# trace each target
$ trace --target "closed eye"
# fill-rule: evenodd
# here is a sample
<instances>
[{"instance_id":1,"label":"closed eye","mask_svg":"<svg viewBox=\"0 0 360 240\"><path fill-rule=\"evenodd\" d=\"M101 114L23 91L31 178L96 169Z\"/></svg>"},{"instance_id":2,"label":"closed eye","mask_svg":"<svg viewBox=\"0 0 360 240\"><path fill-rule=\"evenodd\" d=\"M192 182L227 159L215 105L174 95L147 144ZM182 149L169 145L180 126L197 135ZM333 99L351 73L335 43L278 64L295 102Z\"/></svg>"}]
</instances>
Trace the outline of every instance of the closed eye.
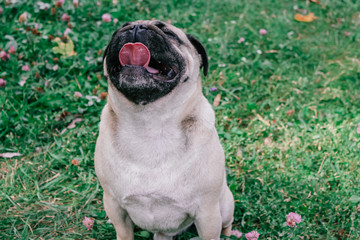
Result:
<instances>
[{"instance_id":1,"label":"closed eye","mask_svg":"<svg viewBox=\"0 0 360 240\"><path fill-rule=\"evenodd\" d=\"M162 29L162 30L165 34L169 36L177 39L178 37L175 33L170 30L166 29Z\"/></svg>"},{"instance_id":2,"label":"closed eye","mask_svg":"<svg viewBox=\"0 0 360 240\"><path fill-rule=\"evenodd\" d=\"M165 28L165 24L161 22L156 22L158 23L153 24L160 29L162 29L164 26Z\"/></svg>"},{"instance_id":3,"label":"closed eye","mask_svg":"<svg viewBox=\"0 0 360 240\"><path fill-rule=\"evenodd\" d=\"M168 36L173 39L175 39L178 43L182 44L183 43L179 37L172 31L166 28L166 24L165 24L161 22L156 22L158 23L153 24L157 27L162 31Z\"/></svg>"},{"instance_id":4,"label":"closed eye","mask_svg":"<svg viewBox=\"0 0 360 240\"><path fill-rule=\"evenodd\" d=\"M127 26L130 25L130 22L127 22L125 23L120 27L123 28Z\"/></svg>"}]
</instances>

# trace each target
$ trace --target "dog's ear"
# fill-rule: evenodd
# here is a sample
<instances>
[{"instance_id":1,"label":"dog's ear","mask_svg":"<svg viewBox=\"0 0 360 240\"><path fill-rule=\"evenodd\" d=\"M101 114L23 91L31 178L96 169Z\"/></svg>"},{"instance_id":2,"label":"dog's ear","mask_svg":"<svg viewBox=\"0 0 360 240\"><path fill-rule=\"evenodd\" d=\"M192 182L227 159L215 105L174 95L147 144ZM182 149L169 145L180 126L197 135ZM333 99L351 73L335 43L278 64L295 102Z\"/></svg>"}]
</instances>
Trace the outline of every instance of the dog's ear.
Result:
<instances>
[{"instance_id":1,"label":"dog's ear","mask_svg":"<svg viewBox=\"0 0 360 240\"><path fill-rule=\"evenodd\" d=\"M199 40L192 35L188 34L187 35L187 36L190 41L193 45L197 51L201 56L202 62L203 72L206 77L208 70L208 57L205 48Z\"/></svg>"}]
</instances>

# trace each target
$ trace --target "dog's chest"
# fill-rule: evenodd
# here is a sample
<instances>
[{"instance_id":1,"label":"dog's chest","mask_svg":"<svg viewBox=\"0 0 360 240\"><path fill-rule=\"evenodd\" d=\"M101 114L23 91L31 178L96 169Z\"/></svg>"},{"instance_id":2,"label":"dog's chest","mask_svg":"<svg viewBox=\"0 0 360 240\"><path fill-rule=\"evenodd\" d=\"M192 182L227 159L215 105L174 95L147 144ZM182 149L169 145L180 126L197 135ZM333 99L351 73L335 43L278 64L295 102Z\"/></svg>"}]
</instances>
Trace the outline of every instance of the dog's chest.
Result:
<instances>
[{"instance_id":1,"label":"dog's chest","mask_svg":"<svg viewBox=\"0 0 360 240\"><path fill-rule=\"evenodd\" d=\"M184 167L178 166L177 172L166 164L159 164L157 168L143 169L131 164L126 167L127 171L121 171L119 179L122 183L120 188L113 186L114 195L117 195L121 205L128 213L133 221L140 227L153 231L167 231L174 232L190 223L197 207L194 201L194 190L190 185L189 186Z\"/></svg>"},{"instance_id":2,"label":"dog's chest","mask_svg":"<svg viewBox=\"0 0 360 240\"><path fill-rule=\"evenodd\" d=\"M176 129L167 128L167 130L143 128L142 132L135 129L128 128L119 133L118 144L120 157L112 158L112 175L116 175L116 181L111 183L113 193L120 202L121 206L127 211L133 221L140 227L154 231L175 231L186 226L191 222L197 205L193 202L196 190L191 182L197 177L193 176L195 167L190 152L185 149L184 136L182 132ZM127 134L123 133L127 130Z\"/></svg>"}]
</instances>

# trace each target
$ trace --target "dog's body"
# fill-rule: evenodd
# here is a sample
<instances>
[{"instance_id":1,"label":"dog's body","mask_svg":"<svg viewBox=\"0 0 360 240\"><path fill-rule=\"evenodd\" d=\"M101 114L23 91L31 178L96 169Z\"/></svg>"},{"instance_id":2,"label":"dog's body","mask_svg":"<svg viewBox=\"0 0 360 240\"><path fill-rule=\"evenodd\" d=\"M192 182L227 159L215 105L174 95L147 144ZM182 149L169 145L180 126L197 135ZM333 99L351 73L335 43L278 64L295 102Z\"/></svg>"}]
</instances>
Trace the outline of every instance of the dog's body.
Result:
<instances>
[{"instance_id":1,"label":"dog's body","mask_svg":"<svg viewBox=\"0 0 360 240\"><path fill-rule=\"evenodd\" d=\"M104 108L101 117L100 130L95 152L95 162L96 172L104 191L104 203L107 214L115 227L118 239L125 240L133 239L133 223L144 229L154 232L156 240L168 240L194 223L201 238L205 240L219 239L221 231L228 236L230 232L234 207L232 194L226 184L224 154L215 129L215 117L211 106L202 94L200 72L201 62L206 73L207 57L201 44L175 27L158 21L139 21L126 25L115 33L105 53L104 66L105 75L109 78L108 102ZM162 43L167 52L159 56L153 51L159 47L152 44L154 34L161 39L166 38ZM151 61L163 61L169 58L167 66L151 63ZM159 31L165 32L165 29L177 35L170 38ZM146 49L159 60L150 58L147 53L137 53ZM165 82L166 86L157 91L157 84L163 84ZM161 82L147 86L147 81ZM117 62L111 52L119 55ZM127 45L125 43L134 41L139 43ZM125 40L130 35L136 39ZM130 61L139 63L134 67ZM146 96L137 96L137 94L146 94ZM154 70L153 66L160 68ZM116 68L117 63L120 67Z\"/></svg>"}]
</instances>

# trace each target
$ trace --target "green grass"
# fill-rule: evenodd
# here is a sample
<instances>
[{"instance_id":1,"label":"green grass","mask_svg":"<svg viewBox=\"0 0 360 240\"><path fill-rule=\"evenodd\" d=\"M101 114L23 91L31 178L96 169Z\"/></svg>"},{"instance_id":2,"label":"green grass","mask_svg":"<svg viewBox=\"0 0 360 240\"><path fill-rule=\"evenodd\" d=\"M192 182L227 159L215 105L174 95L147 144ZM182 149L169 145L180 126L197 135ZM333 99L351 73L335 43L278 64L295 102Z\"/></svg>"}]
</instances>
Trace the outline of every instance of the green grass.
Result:
<instances>
[{"instance_id":1,"label":"green grass","mask_svg":"<svg viewBox=\"0 0 360 240\"><path fill-rule=\"evenodd\" d=\"M23 156L11 158L0 158L0 239L115 239L115 229L107 221L101 200L102 191L94 171L93 155L101 110L107 100L90 104L86 96L98 96L107 90L107 82L102 76L102 53L113 32L121 23L138 19L153 19L170 20L173 24L198 37L207 48L210 59L209 75L203 80L204 94L212 102L217 94L221 95L221 104L215 108L218 132L226 154L229 184L236 201L234 228L246 233L256 229L260 234L260 239L360 239L360 136L357 132L357 126L360 121L360 2L355 0L322 0L320 5L304 0L290 1L261 0L167 1L144 0L120 1L114 8L111 1L101 1L100 7L93 1L80 1L80 7L74 8L69 0L52 15L49 10L41 10L35 1L0 1L3 12L0 16L1 29L0 47L6 51L14 44L18 51L6 61L0 61L0 77L7 81L6 87L0 89L0 152L20 152ZM61 37L68 24L60 20L63 13L69 14L72 31L69 35L75 45L76 56L64 58L51 50L56 44L48 40L48 36ZM319 18L310 23L294 21L295 6L315 14ZM303 221L293 232L284 223L289 212L301 214ZM117 25L101 22L101 15L107 13L120 20ZM85 216L94 218L96 224L90 232L81 223ZM150 239L147 232L136 229L136 239ZM20 14L26 11L31 15L26 24L18 21ZM34 28L37 22L41 36L37 36L26 30L26 26ZM72 130L66 127L76 118L82 119ZM195 230L183 235L177 239L188 239L195 234ZM30 72L20 70L24 64L29 64ZM263 36L258 33L262 27L269 33ZM25 76L27 80L23 87L18 84ZM76 91L81 92L83 97L73 97ZM78 160L80 164L74 165L71 160ZM246 42L237 43L242 36ZM210 87L216 87L218 91L210 91Z\"/></svg>"}]
</instances>

